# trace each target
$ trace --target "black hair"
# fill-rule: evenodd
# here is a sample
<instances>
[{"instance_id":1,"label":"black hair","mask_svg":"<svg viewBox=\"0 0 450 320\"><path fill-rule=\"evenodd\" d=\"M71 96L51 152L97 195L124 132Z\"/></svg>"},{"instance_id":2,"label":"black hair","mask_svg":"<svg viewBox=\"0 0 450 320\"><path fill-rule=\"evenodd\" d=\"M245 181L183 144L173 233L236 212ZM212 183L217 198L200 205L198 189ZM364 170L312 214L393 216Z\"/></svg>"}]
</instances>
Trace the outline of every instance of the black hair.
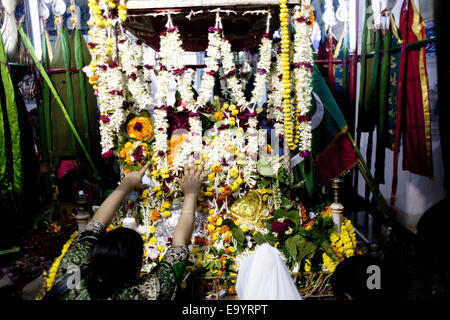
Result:
<instances>
[{"instance_id":1,"label":"black hair","mask_svg":"<svg viewBox=\"0 0 450 320\"><path fill-rule=\"evenodd\" d=\"M370 256L363 255L359 256L353 256L346 259L339 263L332 275L331 282L332 289L336 299L345 299L347 294L354 300L369 300L377 299L382 297L382 293L381 289L370 289L367 284L367 281L370 275L368 272L368 267L373 265L380 266L380 261Z\"/></svg>"},{"instance_id":2,"label":"black hair","mask_svg":"<svg viewBox=\"0 0 450 320\"><path fill-rule=\"evenodd\" d=\"M97 241L93 248L91 261L88 274L86 278L86 285L91 298L94 299L104 299L110 297L114 292L137 279L142 264L143 246L143 241L140 235L136 231L126 228L119 228L107 233Z\"/></svg>"}]
</instances>

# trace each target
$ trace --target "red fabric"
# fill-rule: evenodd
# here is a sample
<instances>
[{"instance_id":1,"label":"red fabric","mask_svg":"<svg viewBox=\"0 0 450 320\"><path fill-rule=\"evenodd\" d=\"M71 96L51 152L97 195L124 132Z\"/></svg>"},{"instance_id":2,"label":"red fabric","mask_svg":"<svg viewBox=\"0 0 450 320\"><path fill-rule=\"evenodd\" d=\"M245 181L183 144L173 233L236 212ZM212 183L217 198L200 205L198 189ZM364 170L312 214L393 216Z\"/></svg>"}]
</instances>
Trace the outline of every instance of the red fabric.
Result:
<instances>
[{"instance_id":1,"label":"red fabric","mask_svg":"<svg viewBox=\"0 0 450 320\"><path fill-rule=\"evenodd\" d=\"M341 134L338 138L329 145L320 155L315 158L315 169L316 182L320 185L325 185L329 183L331 179L335 178L344 172L353 168L358 162L357 156L350 141L345 134Z\"/></svg>"},{"instance_id":2,"label":"red fabric","mask_svg":"<svg viewBox=\"0 0 450 320\"><path fill-rule=\"evenodd\" d=\"M391 205L394 206L398 179L398 157L400 138L401 134L403 137L403 169L412 172L416 174L430 177L433 175L432 168L431 151L429 158L427 155L424 108L422 97L422 93L419 64L420 54L420 48L410 49L405 48L407 43L415 42L419 40L414 33L412 29L415 13L410 0L404 0L401 13L399 31L404 42L401 53L400 66L400 72L398 86L398 107L396 121L396 128L394 144L394 167L391 198ZM423 55L423 61L426 75L426 66L425 55ZM425 38L425 28L422 28L421 32L424 40ZM419 13L419 23L424 22Z\"/></svg>"}]
</instances>

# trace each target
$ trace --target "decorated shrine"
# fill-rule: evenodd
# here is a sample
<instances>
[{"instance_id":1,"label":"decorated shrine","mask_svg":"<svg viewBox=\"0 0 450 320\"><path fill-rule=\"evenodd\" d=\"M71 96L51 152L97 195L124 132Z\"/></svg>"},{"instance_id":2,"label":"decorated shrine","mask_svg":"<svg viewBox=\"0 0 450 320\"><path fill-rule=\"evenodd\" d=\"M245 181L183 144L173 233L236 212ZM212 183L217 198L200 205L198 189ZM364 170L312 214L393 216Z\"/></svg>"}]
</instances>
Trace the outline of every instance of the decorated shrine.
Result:
<instances>
[{"instance_id":1,"label":"decorated shrine","mask_svg":"<svg viewBox=\"0 0 450 320\"><path fill-rule=\"evenodd\" d=\"M23 18L16 23L17 5L2 0L4 14L0 54L5 101L0 120L9 126L0 145L2 203L22 203L28 177L20 167L28 161L16 139L22 131L14 121L17 116L13 86L15 74L12 65L34 82L22 85L22 91L33 92L32 103L36 104L36 162L41 164L39 210L29 224L34 233L55 237L58 246L42 272L40 289L34 298L41 299L53 288L60 263L100 206L126 176L147 166L140 189L128 192L111 224L106 225L106 233L119 228L134 229L144 241L141 276L155 271L173 244L173 235L181 216L184 198L181 182L189 162L204 179L196 201L195 220L184 272L179 282L181 296L188 299L239 299L235 285L242 263L265 243L277 249L303 299L334 299L332 276L339 264L355 256L383 257L378 242L389 241L394 236L405 237L412 223L400 197L407 196L403 171L399 171L400 135L404 140L403 169L422 177L433 177L433 171L444 172L442 157L434 164L435 151L431 147L432 86L426 72L429 47L437 38L425 32L425 22L412 37L404 15L409 14L423 22L414 0L396 1L226 0L195 1L97 0L18 1ZM434 185L435 195L423 212L445 197L445 190ZM415 93L409 92L408 76L419 70L419 84L414 84ZM405 52L418 61L418 70L405 66ZM401 8L400 25L392 12ZM393 153L393 168L384 160ZM385 177L393 180L386 188ZM419 129L410 129L418 120ZM412 106L418 98L421 106ZM413 116L402 118L402 112Z\"/></svg>"}]
</instances>

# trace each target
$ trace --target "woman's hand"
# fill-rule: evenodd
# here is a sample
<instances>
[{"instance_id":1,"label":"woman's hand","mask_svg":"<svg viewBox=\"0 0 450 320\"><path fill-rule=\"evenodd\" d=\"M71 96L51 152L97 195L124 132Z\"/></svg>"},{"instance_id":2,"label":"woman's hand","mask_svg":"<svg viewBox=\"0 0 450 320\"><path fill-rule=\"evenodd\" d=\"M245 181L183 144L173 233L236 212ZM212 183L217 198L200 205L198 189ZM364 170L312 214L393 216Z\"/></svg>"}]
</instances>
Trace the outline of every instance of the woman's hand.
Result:
<instances>
[{"instance_id":1,"label":"woman's hand","mask_svg":"<svg viewBox=\"0 0 450 320\"><path fill-rule=\"evenodd\" d=\"M182 180L178 178L177 179L183 191L185 197L189 195L194 195L196 199L200 188L204 179L204 177L202 174L203 165L198 168L196 173L195 170L194 164L190 163L184 166L184 177Z\"/></svg>"},{"instance_id":2,"label":"woman's hand","mask_svg":"<svg viewBox=\"0 0 450 320\"><path fill-rule=\"evenodd\" d=\"M143 187L141 183L143 175L144 175L151 162L152 161L148 161L146 165L138 171L133 171L127 174L121 183L127 186L132 190L138 189L142 189Z\"/></svg>"},{"instance_id":3,"label":"woman's hand","mask_svg":"<svg viewBox=\"0 0 450 320\"><path fill-rule=\"evenodd\" d=\"M91 220L99 222L106 226L110 225L113 219L120 204L131 190L136 189L142 188L141 181L144 174L150 164L150 160L142 169L138 171L134 171L127 174L120 184L114 191L102 204Z\"/></svg>"}]
</instances>

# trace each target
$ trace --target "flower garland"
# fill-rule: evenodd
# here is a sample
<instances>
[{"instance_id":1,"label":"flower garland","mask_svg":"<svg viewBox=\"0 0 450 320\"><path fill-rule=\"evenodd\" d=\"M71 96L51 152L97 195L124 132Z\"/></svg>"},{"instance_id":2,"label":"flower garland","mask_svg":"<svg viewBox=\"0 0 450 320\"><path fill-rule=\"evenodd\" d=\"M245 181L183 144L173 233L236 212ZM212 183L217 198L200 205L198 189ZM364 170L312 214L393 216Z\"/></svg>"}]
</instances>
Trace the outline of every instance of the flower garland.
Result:
<instances>
[{"instance_id":1,"label":"flower garland","mask_svg":"<svg viewBox=\"0 0 450 320\"><path fill-rule=\"evenodd\" d=\"M143 58L143 50L141 42L137 40L133 51L128 40L123 37L119 42L118 46L119 52L119 60L126 77L127 86L127 90L131 95L131 100L134 102L132 107L127 108L127 113L137 113L143 110L148 110L151 103L150 86L145 82L142 70Z\"/></svg>"},{"instance_id":2,"label":"flower garland","mask_svg":"<svg viewBox=\"0 0 450 320\"><path fill-rule=\"evenodd\" d=\"M284 127L285 125L285 138L288 145L291 150L295 150L297 146L295 144L292 125L293 119L292 115L291 96L290 64L289 61L290 47L290 43L288 27L289 23L289 14L287 6L287 0L280 0L280 11L281 41L281 57L282 77L283 99Z\"/></svg>"},{"instance_id":3,"label":"flower garland","mask_svg":"<svg viewBox=\"0 0 450 320\"><path fill-rule=\"evenodd\" d=\"M282 107L283 101L282 80L281 82L282 75L281 56L278 51L281 50L278 46L274 51L276 52L276 59L271 68L270 83L270 90L268 98L268 104L269 108L268 119L275 119L274 128L277 136L284 137L284 116Z\"/></svg>"},{"instance_id":4,"label":"flower garland","mask_svg":"<svg viewBox=\"0 0 450 320\"><path fill-rule=\"evenodd\" d=\"M92 58L88 67L83 68L89 79L89 83L93 85L94 93L98 96L100 113L100 129L102 152L105 155L109 154L114 148L114 143L116 135L120 130L122 124L125 119L125 115L122 106L124 101L123 82L122 71L116 59L115 49L115 41L113 35L114 30L112 26L126 20L126 6L123 0L89 0L90 19L87 22L90 27L89 34L91 37L91 41L88 45ZM119 16L115 19L111 18L110 10L117 7Z\"/></svg>"},{"instance_id":5,"label":"flower garland","mask_svg":"<svg viewBox=\"0 0 450 320\"><path fill-rule=\"evenodd\" d=\"M220 57L221 50L220 50L222 43L221 37L221 33L222 29L217 27L210 27L208 30L208 46L206 52L205 65L206 65L204 73L203 73L199 91L199 95L196 102L195 101L196 108L194 112L205 105L210 99L213 89L218 68L218 61Z\"/></svg>"},{"instance_id":6,"label":"flower garland","mask_svg":"<svg viewBox=\"0 0 450 320\"><path fill-rule=\"evenodd\" d=\"M78 233L79 232L75 231L64 245L60 256L55 260L50 269L47 277L46 278L44 273L44 294L49 291L52 287L59 266L65 254L72 243L78 234Z\"/></svg>"},{"instance_id":7,"label":"flower garland","mask_svg":"<svg viewBox=\"0 0 450 320\"><path fill-rule=\"evenodd\" d=\"M251 111L254 111L256 107L261 101L264 94L267 80L267 76L270 70L272 41L268 33L262 35L261 43L259 49L259 58L257 66L257 72L255 78L255 84L250 101L247 103L242 86L238 78L238 73L234 63L233 55L230 42L224 37L222 39L222 44L221 49L222 63L228 89L229 89L232 102L239 106L247 106L247 104L252 105Z\"/></svg>"},{"instance_id":8,"label":"flower garland","mask_svg":"<svg viewBox=\"0 0 450 320\"><path fill-rule=\"evenodd\" d=\"M272 41L268 33L262 34L262 37L259 52L259 59L257 65L257 72L255 78L255 85L250 102L250 104L256 105L260 104L263 96L266 91L266 87L267 75L269 73L271 64L271 57Z\"/></svg>"},{"instance_id":9,"label":"flower garland","mask_svg":"<svg viewBox=\"0 0 450 320\"><path fill-rule=\"evenodd\" d=\"M294 39L294 54L293 58L294 66L294 72L296 99L296 104L294 116L294 131L295 129L294 143L299 146L300 155L305 158L309 156L311 149L311 142L312 138L310 121L311 117L307 115L311 108L312 86L313 58L310 39L311 29L311 21L307 18L309 15L310 6L303 5L301 13L299 18L295 19L294 26L296 31Z\"/></svg>"}]
</instances>

